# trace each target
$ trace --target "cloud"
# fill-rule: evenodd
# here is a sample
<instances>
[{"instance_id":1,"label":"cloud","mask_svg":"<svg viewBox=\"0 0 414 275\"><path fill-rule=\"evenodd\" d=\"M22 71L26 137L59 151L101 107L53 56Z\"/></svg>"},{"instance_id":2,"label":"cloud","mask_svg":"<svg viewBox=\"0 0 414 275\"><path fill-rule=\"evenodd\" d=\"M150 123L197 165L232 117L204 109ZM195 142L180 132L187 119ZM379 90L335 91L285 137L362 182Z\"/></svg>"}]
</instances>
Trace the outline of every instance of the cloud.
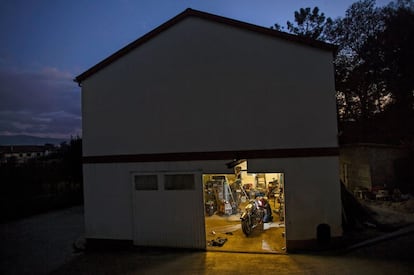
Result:
<instances>
[{"instance_id":1,"label":"cloud","mask_svg":"<svg viewBox=\"0 0 414 275\"><path fill-rule=\"evenodd\" d=\"M68 137L81 134L80 90L72 80L72 76L70 73L61 71L55 68L43 68L42 70L34 71L5 70L5 69L0 70L0 106L0 134L21 134L41 136L60 137Z\"/></svg>"}]
</instances>

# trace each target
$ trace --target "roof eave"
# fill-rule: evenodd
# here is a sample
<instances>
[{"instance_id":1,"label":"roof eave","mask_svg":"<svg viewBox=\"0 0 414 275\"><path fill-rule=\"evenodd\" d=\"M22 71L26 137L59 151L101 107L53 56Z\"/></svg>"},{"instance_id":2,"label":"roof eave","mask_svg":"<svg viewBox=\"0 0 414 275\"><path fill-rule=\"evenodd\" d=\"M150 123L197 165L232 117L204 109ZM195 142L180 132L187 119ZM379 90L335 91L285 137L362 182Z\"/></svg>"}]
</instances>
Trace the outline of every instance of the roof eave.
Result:
<instances>
[{"instance_id":1,"label":"roof eave","mask_svg":"<svg viewBox=\"0 0 414 275\"><path fill-rule=\"evenodd\" d=\"M74 81L81 85L81 83L89 77L128 53L140 45L148 41L160 33L166 30L180 21L190 16L193 16L241 28L284 39L294 42L330 51L335 54L338 46L320 41L283 32L240 21L192 9L189 8L146 34L122 48L76 77Z\"/></svg>"}]
</instances>

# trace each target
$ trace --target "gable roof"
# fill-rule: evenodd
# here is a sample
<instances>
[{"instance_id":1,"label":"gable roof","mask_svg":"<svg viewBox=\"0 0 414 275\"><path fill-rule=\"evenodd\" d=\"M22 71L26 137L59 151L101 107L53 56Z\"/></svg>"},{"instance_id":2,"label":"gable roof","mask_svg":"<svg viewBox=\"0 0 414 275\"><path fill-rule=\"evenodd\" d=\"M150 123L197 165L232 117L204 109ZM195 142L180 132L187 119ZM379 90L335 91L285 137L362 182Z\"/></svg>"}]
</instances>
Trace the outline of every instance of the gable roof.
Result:
<instances>
[{"instance_id":1,"label":"gable roof","mask_svg":"<svg viewBox=\"0 0 414 275\"><path fill-rule=\"evenodd\" d=\"M279 31L232 19L196 10L189 8L146 34L126 46L108 57L86 71L76 77L74 81L80 84L87 78L133 50L151 39L162 32L186 18L191 17L195 17L223 24L271 36L284 39L292 42L314 47L333 52L338 48L334 45L320 41Z\"/></svg>"}]
</instances>

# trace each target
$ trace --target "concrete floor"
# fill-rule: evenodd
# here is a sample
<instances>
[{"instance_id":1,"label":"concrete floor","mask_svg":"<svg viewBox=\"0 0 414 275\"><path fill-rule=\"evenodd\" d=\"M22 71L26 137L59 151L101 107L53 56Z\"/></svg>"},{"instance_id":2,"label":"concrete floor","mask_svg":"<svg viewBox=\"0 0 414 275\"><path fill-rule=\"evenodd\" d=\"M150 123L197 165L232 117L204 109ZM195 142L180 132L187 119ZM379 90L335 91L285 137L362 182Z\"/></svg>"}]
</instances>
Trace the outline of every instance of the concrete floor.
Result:
<instances>
[{"instance_id":1,"label":"concrete floor","mask_svg":"<svg viewBox=\"0 0 414 275\"><path fill-rule=\"evenodd\" d=\"M279 221L279 216L273 212L273 218L274 222L264 224L263 227L256 227L252 234L246 237L242 231L240 220L240 213L229 215L230 216L213 214L215 215L205 217L206 233L206 237L207 243L212 240L219 238L226 238L227 240L222 247L207 245L207 251L239 252L262 253L285 253L286 244L284 236L284 223ZM241 209L244 209L244 205L241 205Z\"/></svg>"}]
</instances>

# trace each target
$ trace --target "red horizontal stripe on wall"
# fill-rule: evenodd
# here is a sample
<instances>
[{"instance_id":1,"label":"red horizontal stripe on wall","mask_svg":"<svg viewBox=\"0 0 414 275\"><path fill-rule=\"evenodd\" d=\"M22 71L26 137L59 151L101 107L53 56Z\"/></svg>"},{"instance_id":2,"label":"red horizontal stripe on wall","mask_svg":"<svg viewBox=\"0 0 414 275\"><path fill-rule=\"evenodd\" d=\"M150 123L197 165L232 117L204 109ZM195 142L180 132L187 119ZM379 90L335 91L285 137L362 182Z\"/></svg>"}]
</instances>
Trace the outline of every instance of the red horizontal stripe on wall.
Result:
<instances>
[{"instance_id":1,"label":"red horizontal stripe on wall","mask_svg":"<svg viewBox=\"0 0 414 275\"><path fill-rule=\"evenodd\" d=\"M119 163L142 162L182 161L213 160L251 159L268 158L293 158L335 156L339 155L339 147L327 147L325 148L306 148L284 149L249 150L231 151L198 152L163 153L149 154L130 154L112 155L90 156L83 156L83 163Z\"/></svg>"}]
</instances>

